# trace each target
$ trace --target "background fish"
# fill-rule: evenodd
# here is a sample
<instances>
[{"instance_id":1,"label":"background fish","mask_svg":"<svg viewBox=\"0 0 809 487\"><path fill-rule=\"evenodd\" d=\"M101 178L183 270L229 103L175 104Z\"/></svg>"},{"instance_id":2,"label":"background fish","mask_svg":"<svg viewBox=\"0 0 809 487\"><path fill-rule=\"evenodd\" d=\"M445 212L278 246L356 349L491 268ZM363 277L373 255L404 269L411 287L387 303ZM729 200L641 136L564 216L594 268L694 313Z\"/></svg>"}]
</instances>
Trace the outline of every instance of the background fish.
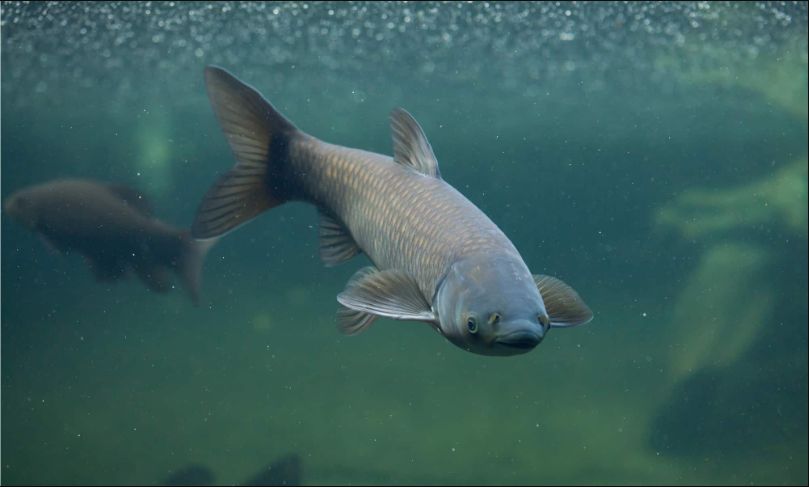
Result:
<instances>
[{"instance_id":1,"label":"background fish","mask_svg":"<svg viewBox=\"0 0 809 487\"><path fill-rule=\"evenodd\" d=\"M235 484L250 487L267 487L284 486L291 487L303 485L303 473L302 460L298 454L290 454L268 465L240 484ZM206 486L215 484L216 476L209 468L198 464L193 464L172 474L163 481L163 485L170 486Z\"/></svg>"},{"instance_id":2,"label":"background fish","mask_svg":"<svg viewBox=\"0 0 809 487\"><path fill-rule=\"evenodd\" d=\"M513 244L486 215L443 180L433 151L418 123L401 108L391 112L394 158L325 143L300 131L255 90L219 67L208 67L204 73L212 107L238 162L210 188L199 208L193 227L194 237L205 239L221 236L264 212L288 201L303 201L316 205L320 212L320 255L327 265L338 265L364 251L375 265L357 272L340 295L339 328L345 334L355 334L369 327L380 315L400 320L426 322L456 345L471 352L488 355L513 355L528 352L540 343L551 327L570 327L591 321L593 314L574 290L555 278L531 274Z\"/></svg>"},{"instance_id":3,"label":"background fish","mask_svg":"<svg viewBox=\"0 0 809 487\"><path fill-rule=\"evenodd\" d=\"M74 250L82 255L96 278L103 282L112 282L126 278L133 271L153 292L167 293L172 287L171 270L175 271L195 304L199 303L199 291L204 258L214 241L200 243L189 237L188 231L176 229L153 218L151 205L142 194L126 186L71 179L52 182L26 188L14 193L5 201L4 211L19 224L36 234L46 246L58 254Z\"/></svg>"}]
</instances>

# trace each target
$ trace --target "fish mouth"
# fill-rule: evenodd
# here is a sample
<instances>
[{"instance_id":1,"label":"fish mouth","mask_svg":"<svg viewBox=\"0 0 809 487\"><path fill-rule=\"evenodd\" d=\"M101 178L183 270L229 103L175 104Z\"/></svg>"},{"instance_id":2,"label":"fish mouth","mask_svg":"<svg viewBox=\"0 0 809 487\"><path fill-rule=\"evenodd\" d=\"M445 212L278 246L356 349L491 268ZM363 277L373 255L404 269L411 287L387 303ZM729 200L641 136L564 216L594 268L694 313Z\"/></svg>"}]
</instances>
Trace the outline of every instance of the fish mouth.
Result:
<instances>
[{"instance_id":1,"label":"fish mouth","mask_svg":"<svg viewBox=\"0 0 809 487\"><path fill-rule=\"evenodd\" d=\"M496 339L496 343L498 343L510 347L518 349L529 350L534 348L542 341L542 337L535 333L526 331L518 331Z\"/></svg>"}]
</instances>

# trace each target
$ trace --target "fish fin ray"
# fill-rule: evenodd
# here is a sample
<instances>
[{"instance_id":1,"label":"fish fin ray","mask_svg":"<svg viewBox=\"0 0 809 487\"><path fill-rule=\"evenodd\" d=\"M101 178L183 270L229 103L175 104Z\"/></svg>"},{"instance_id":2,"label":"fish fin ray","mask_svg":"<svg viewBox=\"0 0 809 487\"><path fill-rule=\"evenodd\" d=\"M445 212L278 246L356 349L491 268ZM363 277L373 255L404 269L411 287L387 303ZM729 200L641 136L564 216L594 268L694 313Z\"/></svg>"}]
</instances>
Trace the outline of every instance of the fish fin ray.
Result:
<instances>
[{"instance_id":1,"label":"fish fin ray","mask_svg":"<svg viewBox=\"0 0 809 487\"><path fill-rule=\"evenodd\" d=\"M241 226L262 213L287 201L288 182L282 179L283 167L288 163L290 139L299 133L297 128L282 115L254 88L244 83L222 68L210 66L205 69L205 79L211 105L221 129L231 148L237 163L229 172L220 177L208 191L199 208L192 229L192 235L198 239L209 239L223 235Z\"/></svg>"},{"instance_id":2,"label":"fish fin ray","mask_svg":"<svg viewBox=\"0 0 809 487\"><path fill-rule=\"evenodd\" d=\"M250 167L239 164L223 175L210 187L199 207L192 228L193 236L198 239L209 239L221 236L245 224L262 213L280 204L270 191L265 174L245 176L245 172L249 172ZM237 179L244 185L240 191L236 192L227 185Z\"/></svg>"},{"instance_id":3,"label":"fish fin ray","mask_svg":"<svg viewBox=\"0 0 809 487\"><path fill-rule=\"evenodd\" d=\"M338 321L337 326L340 333L350 336L358 334L368 328L378 319L377 315L355 310L339 304L337 314ZM351 277L346 285L346 288L352 287L358 282L366 276L379 272L374 266L368 266L359 270Z\"/></svg>"},{"instance_id":4,"label":"fish fin ray","mask_svg":"<svg viewBox=\"0 0 809 487\"><path fill-rule=\"evenodd\" d=\"M345 290L336 297L341 305L354 311L406 321L421 321L431 323L437 323L437 318L420 289L417 282L413 276L404 271L396 269L389 269L384 271L356 274L348 283Z\"/></svg>"},{"instance_id":5,"label":"fish fin ray","mask_svg":"<svg viewBox=\"0 0 809 487\"><path fill-rule=\"evenodd\" d=\"M218 242L217 238L208 239L204 241L194 240L189 234L185 234L182 239L180 255L175 267L175 270L184 288L190 297L195 306L199 306L203 269L206 256L212 247Z\"/></svg>"},{"instance_id":6,"label":"fish fin ray","mask_svg":"<svg viewBox=\"0 0 809 487\"><path fill-rule=\"evenodd\" d=\"M359 246L353 238L345 226L333 218L321 212L320 214L319 237L319 250L321 258L329 268L346 262L362 252Z\"/></svg>"},{"instance_id":7,"label":"fish fin ray","mask_svg":"<svg viewBox=\"0 0 809 487\"><path fill-rule=\"evenodd\" d=\"M535 282L545 305L552 327L563 328L579 326L587 323L593 319L593 313L589 307L581 298L576 291L559 279L544 275L533 275Z\"/></svg>"},{"instance_id":8,"label":"fish fin ray","mask_svg":"<svg viewBox=\"0 0 809 487\"><path fill-rule=\"evenodd\" d=\"M390 115L390 119L393 142L394 161L411 168L425 175L441 179L439 167L431 146L425 134L414 118L406 110L399 108L394 108Z\"/></svg>"},{"instance_id":9,"label":"fish fin ray","mask_svg":"<svg viewBox=\"0 0 809 487\"><path fill-rule=\"evenodd\" d=\"M368 313L351 309L344 306L340 305L337 312L338 320L338 331L344 335L351 336L358 334L371 326L380 316Z\"/></svg>"}]
</instances>

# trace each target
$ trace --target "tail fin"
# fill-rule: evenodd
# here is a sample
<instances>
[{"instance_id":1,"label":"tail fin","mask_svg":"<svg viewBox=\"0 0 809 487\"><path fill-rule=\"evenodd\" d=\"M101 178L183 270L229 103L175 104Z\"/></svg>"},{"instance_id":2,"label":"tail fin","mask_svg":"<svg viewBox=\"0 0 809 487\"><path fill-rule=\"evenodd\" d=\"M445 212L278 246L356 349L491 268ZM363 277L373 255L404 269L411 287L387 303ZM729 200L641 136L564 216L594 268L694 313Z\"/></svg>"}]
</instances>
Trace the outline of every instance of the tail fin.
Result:
<instances>
[{"instance_id":1,"label":"tail fin","mask_svg":"<svg viewBox=\"0 0 809 487\"><path fill-rule=\"evenodd\" d=\"M201 281L205 258L210 249L218 242L218 239L214 238L203 241L198 241L185 234L182 239L180 255L175 269L184 287L190 296L194 304L199 307Z\"/></svg>"},{"instance_id":2,"label":"tail fin","mask_svg":"<svg viewBox=\"0 0 809 487\"><path fill-rule=\"evenodd\" d=\"M288 150L290 138L298 133L298 129L281 115L257 90L242 82L222 68L210 66L205 69L206 84L211 104L220 126L234 153L237 165L218 179L208 191L198 210L192 229L192 235L198 239L209 239L223 235L246 223L260 214L285 202L287 193L287 186L282 179L283 167L289 159Z\"/></svg>"}]
</instances>

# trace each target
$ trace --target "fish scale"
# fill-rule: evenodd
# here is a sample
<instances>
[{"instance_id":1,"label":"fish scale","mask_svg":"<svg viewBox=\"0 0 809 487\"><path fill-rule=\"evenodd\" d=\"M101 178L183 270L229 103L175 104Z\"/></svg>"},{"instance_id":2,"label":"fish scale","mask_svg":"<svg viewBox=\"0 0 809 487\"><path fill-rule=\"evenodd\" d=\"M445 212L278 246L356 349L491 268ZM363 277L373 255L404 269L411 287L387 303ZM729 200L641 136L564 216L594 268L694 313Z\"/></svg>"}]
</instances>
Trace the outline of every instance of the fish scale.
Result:
<instances>
[{"instance_id":1,"label":"fish scale","mask_svg":"<svg viewBox=\"0 0 809 487\"><path fill-rule=\"evenodd\" d=\"M449 263L469 252L488 251L516 252L515 247L485 214L444 181L428 177L396 163L391 157L333 145L302 135L302 140L293 141L291 172L310 175L304 181L300 199L331 210L346 226L357 243L380 270L394 268L406 270L416 276L422 291L431 304L438 280ZM328 174L338 171L346 175L346 179L329 178ZM448 214L453 215L456 224L445 227ZM482 232L487 238L479 238Z\"/></svg>"},{"instance_id":2,"label":"fish scale","mask_svg":"<svg viewBox=\"0 0 809 487\"><path fill-rule=\"evenodd\" d=\"M258 215L288 201L302 201L315 205L321 214L319 253L328 266L342 264L363 251L376 266L358 271L337 298L342 307L338 311L338 328L345 334L357 334L372 325L378 317L426 322L457 346L485 355L516 355L534 349L554 323L566 327L587 323L593 314L571 287L549 276L532 276L514 245L486 215L443 179L427 137L411 115L399 108L390 112L394 157L334 145L305 134L278 113L260 93L220 68L208 67L205 72L210 101L222 129L236 156L237 164L209 189L199 208L192 232L199 239L216 238L241 226ZM540 293L546 292L552 297L547 308Z\"/></svg>"}]
</instances>

